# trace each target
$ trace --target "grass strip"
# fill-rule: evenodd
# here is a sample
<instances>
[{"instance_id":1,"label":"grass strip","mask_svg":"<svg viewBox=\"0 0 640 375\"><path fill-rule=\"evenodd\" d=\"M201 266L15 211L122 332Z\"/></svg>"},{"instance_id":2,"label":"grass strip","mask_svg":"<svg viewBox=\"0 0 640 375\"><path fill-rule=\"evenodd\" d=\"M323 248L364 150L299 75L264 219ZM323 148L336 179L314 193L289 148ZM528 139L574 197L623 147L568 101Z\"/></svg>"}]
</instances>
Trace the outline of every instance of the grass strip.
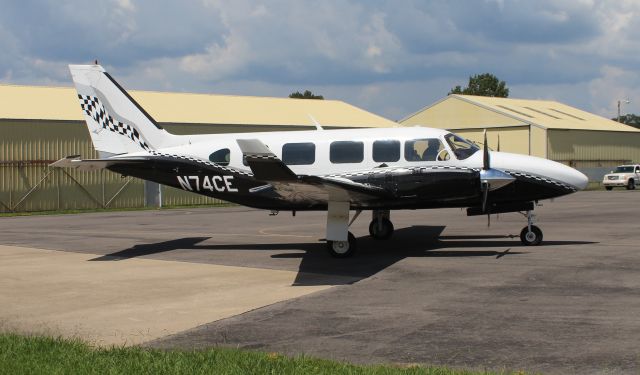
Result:
<instances>
[{"instance_id":1,"label":"grass strip","mask_svg":"<svg viewBox=\"0 0 640 375\"><path fill-rule=\"evenodd\" d=\"M363 366L302 356L293 358L275 353L265 353L225 348L214 348L206 350L176 350L168 351L135 347L95 348L79 340L34 336L25 336L9 333L0 335L0 373L5 374L236 374L348 374L386 374L472 375L485 374L499 374L494 372L478 372L437 367L376 365L372 366Z\"/></svg>"}]
</instances>

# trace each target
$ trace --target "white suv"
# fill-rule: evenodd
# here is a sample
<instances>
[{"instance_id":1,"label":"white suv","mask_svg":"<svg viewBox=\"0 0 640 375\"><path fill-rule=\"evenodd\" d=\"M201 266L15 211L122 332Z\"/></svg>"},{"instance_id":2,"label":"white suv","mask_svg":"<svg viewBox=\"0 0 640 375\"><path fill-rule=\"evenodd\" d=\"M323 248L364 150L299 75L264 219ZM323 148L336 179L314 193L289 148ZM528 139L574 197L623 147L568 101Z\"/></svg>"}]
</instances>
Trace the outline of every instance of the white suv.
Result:
<instances>
[{"instance_id":1,"label":"white suv","mask_svg":"<svg viewBox=\"0 0 640 375\"><path fill-rule=\"evenodd\" d=\"M619 166L613 171L609 174L606 174L603 179L603 184L607 190L612 190L613 187L626 187L627 190L633 190L640 182L640 164L636 164L632 165L623 165Z\"/></svg>"}]
</instances>

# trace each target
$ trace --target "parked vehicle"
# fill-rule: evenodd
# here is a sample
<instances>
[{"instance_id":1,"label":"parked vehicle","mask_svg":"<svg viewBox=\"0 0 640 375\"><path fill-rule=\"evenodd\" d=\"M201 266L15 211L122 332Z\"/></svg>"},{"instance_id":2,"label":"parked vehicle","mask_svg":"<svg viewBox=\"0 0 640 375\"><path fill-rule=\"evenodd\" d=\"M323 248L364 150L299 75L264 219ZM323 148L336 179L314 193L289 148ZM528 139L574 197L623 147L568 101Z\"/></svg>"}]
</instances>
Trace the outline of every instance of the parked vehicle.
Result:
<instances>
[{"instance_id":1,"label":"parked vehicle","mask_svg":"<svg viewBox=\"0 0 640 375\"><path fill-rule=\"evenodd\" d=\"M640 182L640 164L635 164L631 165L623 165L616 167L616 169L609 174L606 174L603 179L603 184L607 190L611 190L615 187L624 187L628 190L633 190Z\"/></svg>"}]
</instances>

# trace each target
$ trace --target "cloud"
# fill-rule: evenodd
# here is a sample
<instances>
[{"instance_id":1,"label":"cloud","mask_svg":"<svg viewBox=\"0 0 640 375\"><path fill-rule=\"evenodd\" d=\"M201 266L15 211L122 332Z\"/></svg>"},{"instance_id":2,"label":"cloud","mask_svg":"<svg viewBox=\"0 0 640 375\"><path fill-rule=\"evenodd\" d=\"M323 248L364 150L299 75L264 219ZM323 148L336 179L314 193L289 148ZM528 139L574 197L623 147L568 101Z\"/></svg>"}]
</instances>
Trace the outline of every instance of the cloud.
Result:
<instances>
[{"instance_id":1,"label":"cloud","mask_svg":"<svg viewBox=\"0 0 640 375\"><path fill-rule=\"evenodd\" d=\"M469 75L487 72L495 74L513 88L511 94L523 97L555 96L568 103L602 114L609 113L612 100L621 95L636 96L640 58L634 51L640 50L640 2L629 0L509 0L486 0L473 3L407 0L397 1L374 0L365 2L342 0L315 2L280 0L265 2L242 0L231 2L212 0L177 2L142 0L113 0L101 2L24 0L20 2L4 2L0 16L0 76L3 82L43 84L69 84L66 64L88 62L96 58L128 87L165 90L220 92L285 96L291 91L318 88L325 96L339 98L396 119L445 95L452 86L465 83Z\"/></svg>"}]
</instances>

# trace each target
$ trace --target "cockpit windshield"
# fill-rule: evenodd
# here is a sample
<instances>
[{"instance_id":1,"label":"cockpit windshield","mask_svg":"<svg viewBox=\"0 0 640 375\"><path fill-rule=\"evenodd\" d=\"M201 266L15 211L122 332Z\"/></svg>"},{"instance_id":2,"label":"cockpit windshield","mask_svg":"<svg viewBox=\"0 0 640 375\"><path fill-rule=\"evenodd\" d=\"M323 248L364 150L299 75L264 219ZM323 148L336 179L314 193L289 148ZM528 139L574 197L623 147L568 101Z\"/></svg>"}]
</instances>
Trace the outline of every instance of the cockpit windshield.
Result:
<instances>
[{"instance_id":1,"label":"cockpit windshield","mask_svg":"<svg viewBox=\"0 0 640 375\"><path fill-rule=\"evenodd\" d=\"M445 139L451 148L453 152L458 160L462 160L466 159L472 155L480 149L477 146L461 137L452 133L448 133L450 134L445 135Z\"/></svg>"}]
</instances>

